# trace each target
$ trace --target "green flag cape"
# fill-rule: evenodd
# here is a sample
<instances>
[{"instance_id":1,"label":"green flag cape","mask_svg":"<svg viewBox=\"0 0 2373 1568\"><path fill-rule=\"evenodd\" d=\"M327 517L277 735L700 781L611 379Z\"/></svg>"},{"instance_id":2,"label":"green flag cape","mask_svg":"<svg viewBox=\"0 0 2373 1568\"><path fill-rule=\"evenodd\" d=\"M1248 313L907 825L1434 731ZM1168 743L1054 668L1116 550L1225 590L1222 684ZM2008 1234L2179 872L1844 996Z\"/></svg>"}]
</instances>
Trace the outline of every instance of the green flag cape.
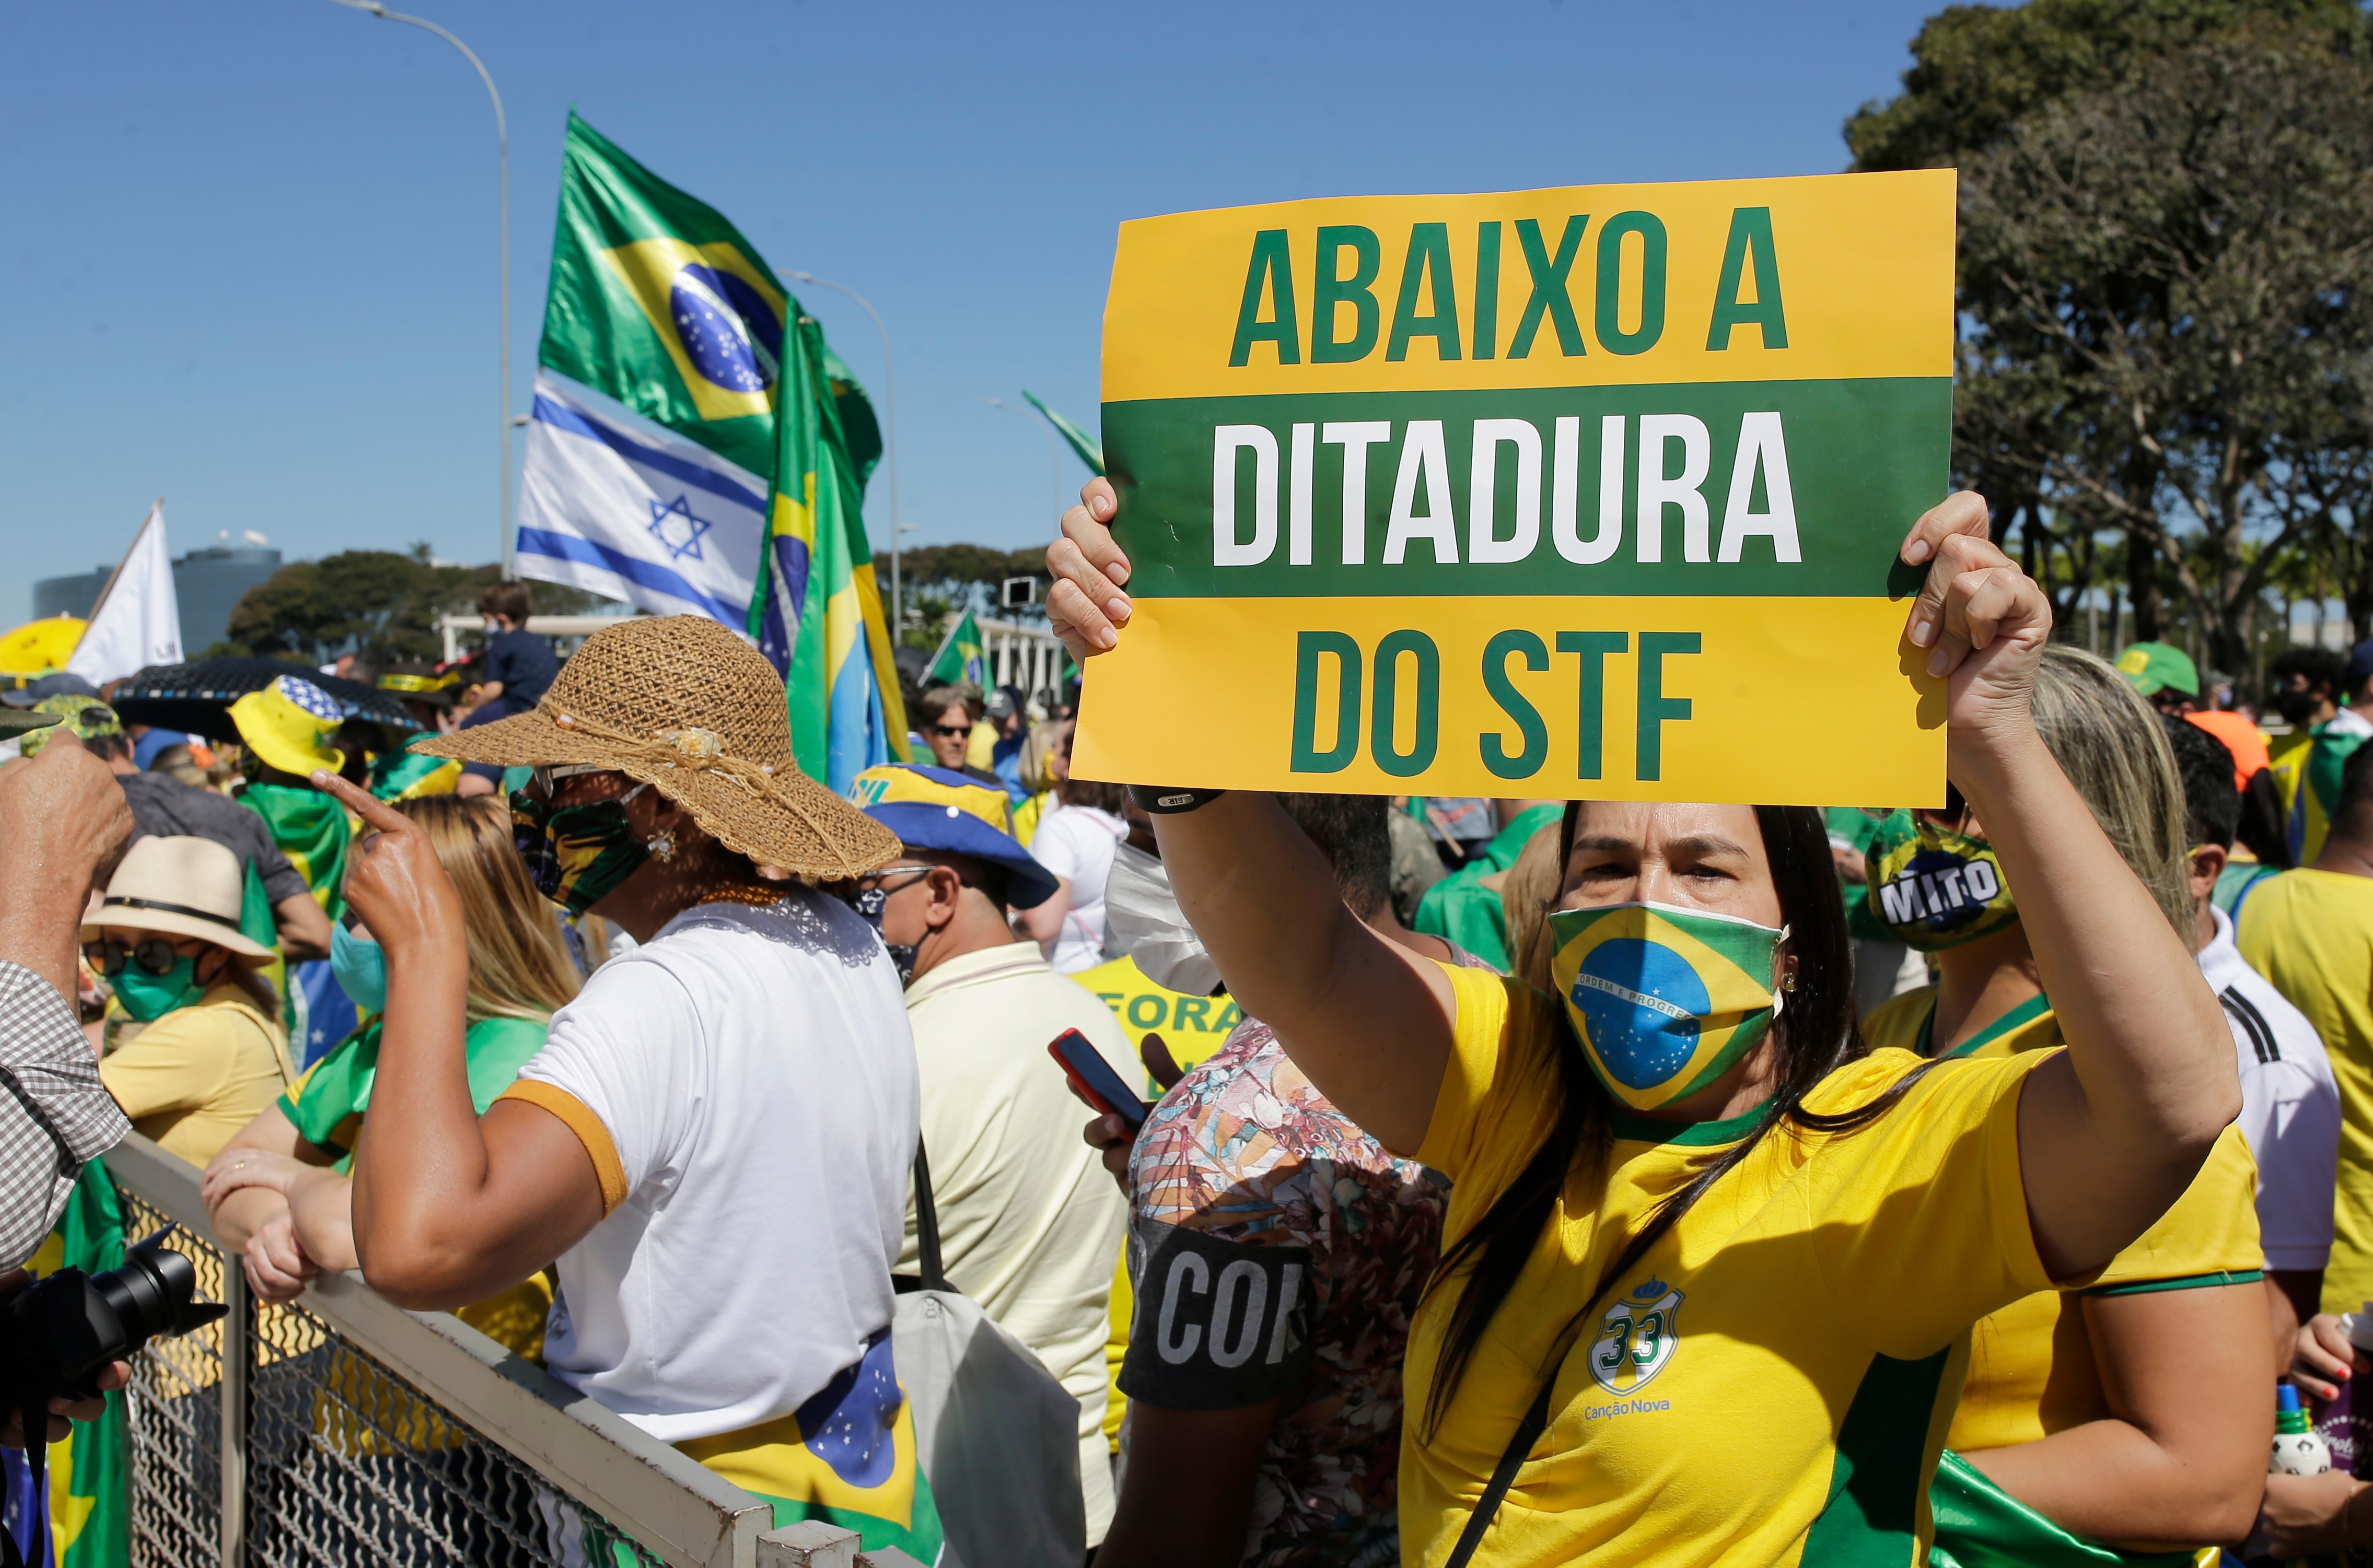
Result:
<instances>
[{"instance_id":1,"label":"green flag cape","mask_svg":"<svg viewBox=\"0 0 2373 1568\"><path fill-rule=\"evenodd\" d=\"M1106 472L1101 445L1068 419L1052 410L1025 388L1023 395L1053 426L1093 473L1102 476Z\"/></svg>"},{"instance_id":2,"label":"green flag cape","mask_svg":"<svg viewBox=\"0 0 2373 1568\"><path fill-rule=\"evenodd\" d=\"M967 610L947 635L924 677L929 682L950 684L969 683L985 691L987 686L987 664L984 643L974 614Z\"/></svg>"},{"instance_id":3,"label":"green flag cape","mask_svg":"<svg viewBox=\"0 0 2373 1568\"><path fill-rule=\"evenodd\" d=\"M333 797L310 788L252 783L238 798L265 819L275 842L307 883L313 896L334 923L344 915L343 876L351 833L344 807Z\"/></svg>"}]
</instances>

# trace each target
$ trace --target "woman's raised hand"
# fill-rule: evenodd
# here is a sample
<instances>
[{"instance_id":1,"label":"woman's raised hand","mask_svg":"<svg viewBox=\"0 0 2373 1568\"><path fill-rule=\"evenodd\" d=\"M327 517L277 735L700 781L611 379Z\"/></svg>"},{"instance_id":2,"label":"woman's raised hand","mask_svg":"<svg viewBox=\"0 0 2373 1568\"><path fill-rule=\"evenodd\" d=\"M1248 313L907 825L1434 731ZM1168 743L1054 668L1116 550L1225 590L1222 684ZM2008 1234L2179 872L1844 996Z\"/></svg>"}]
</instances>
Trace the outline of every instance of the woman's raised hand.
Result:
<instances>
[{"instance_id":1,"label":"woman's raised hand","mask_svg":"<svg viewBox=\"0 0 2373 1568\"><path fill-rule=\"evenodd\" d=\"M1061 519L1063 537L1048 548L1046 562L1053 583L1046 600L1050 626L1076 661L1116 647L1118 629L1128 621L1132 605L1123 589L1130 575L1127 557L1111 537L1110 525L1117 512L1117 494L1106 478L1098 475L1082 487L1081 504L1067 510Z\"/></svg>"},{"instance_id":2,"label":"woman's raised hand","mask_svg":"<svg viewBox=\"0 0 2373 1568\"><path fill-rule=\"evenodd\" d=\"M1926 650L1925 671L1946 681L1946 721L1953 738L1984 738L2027 725L2034 678L2052 631L2051 603L2039 586L1989 539L1988 507L1982 497L1967 491L1956 493L1920 517L1899 552L1904 563L1928 565L1928 575L1907 617L1906 636L1914 648Z\"/></svg>"},{"instance_id":3,"label":"woman's raised hand","mask_svg":"<svg viewBox=\"0 0 2373 1568\"><path fill-rule=\"evenodd\" d=\"M344 888L346 900L391 957L425 940L461 942L463 918L459 896L424 830L415 822L351 784L324 771L311 774L313 786L333 796L364 821L367 829L348 860Z\"/></svg>"}]
</instances>

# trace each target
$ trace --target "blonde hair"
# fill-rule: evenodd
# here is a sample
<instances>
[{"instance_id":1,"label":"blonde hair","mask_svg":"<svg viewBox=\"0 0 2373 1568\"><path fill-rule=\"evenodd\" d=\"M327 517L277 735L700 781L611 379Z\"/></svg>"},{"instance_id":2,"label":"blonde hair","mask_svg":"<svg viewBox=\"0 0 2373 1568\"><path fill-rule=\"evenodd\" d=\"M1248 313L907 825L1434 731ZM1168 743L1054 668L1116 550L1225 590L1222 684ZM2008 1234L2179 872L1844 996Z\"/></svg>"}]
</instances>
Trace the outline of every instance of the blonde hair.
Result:
<instances>
[{"instance_id":1,"label":"blonde hair","mask_svg":"<svg viewBox=\"0 0 2373 1568\"><path fill-rule=\"evenodd\" d=\"M2040 737L2105 833L2189 947L2196 944L2194 905L2189 884L2189 847L2184 798L2173 750L2156 713L2109 662L2070 645L2054 644L2046 649L2039 667L2032 701L2033 718Z\"/></svg>"},{"instance_id":2,"label":"blonde hair","mask_svg":"<svg viewBox=\"0 0 2373 1568\"><path fill-rule=\"evenodd\" d=\"M1025 738L1019 754L1019 772L1021 784L1030 794L1036 795L1057 787L1062 782L1053 770L1054 758L1068 739L1070 727L1069 721L1048 720L1034 726Z\"/></svg>"},{"instance_id":3,"label":"blonde hair","mask_svg":"<svg viewBox=\"0 0 2373 1568\"><path fill-rule=\"evenodd\" d=\"M399 802L395 808L421 825L462 898L469 969L466 1012L473 1018L507 1016L543 1020L577 995L581 981L561 935L555 909L536 892L513 842L511 819L505 797L494 795L468 797L443 794Z\"/></svg>"},{"instance_id":4,"label":"blonde hair","mask_svg":"<svg viewBox=\"0 0 2373 1568\"><path fill-rule=\"evenodd\" d=\"M1561 878L1558 853L1561 822L1554 820L1543 825L1531 835L1502 881L1501 897L1508 934L1507 949L1513 975L1531 981L1538 973L1537 988L1554 993L1557 988L1549 979L1550 949L1548 918L1557 900Z\"/></svg>"}]
</instances>

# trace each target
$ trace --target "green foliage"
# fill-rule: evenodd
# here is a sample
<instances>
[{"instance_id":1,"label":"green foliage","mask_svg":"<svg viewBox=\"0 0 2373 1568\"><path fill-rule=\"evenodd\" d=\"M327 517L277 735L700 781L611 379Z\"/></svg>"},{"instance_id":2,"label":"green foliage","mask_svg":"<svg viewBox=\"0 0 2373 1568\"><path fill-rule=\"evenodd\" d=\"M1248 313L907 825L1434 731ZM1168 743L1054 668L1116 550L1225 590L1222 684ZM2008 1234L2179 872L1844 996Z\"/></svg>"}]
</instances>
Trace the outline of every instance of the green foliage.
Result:
<instances>
[{"instance_id":1,"label":"green foliage","mask_svg":"<svg viewBox=\"0 0 2373 1568\"><path fill-rule=\"evenodd\" d=\"M2171 634L2170 617L2187 621L2207 660L2237 675L2250 668L2270 589L2330 579L2373 610L2367 470L2373 440L2373 33L2355 6L2302 0L2039 0L2017 10L1954 6L1923 26L1901 97L1854 115L1845 130L1859 168L1958 166L1962 215L1958 302L1966 324L1956 399L1956 478L1988 494L2032 572L2053 588L2064 630L2088 590L2122 585L2138 638ZM2314 552L2329 569L2300 575L2286 563L2297 551Z\"/></svg>"},{"instance_id":2,"label":"green foliage","mask_svg":"<svg viewBox=\"0 0 2373 1568\"><path fill-rule=\"evenodd\" d=\"M427 545L415 545L410 552L351 551L285 566L244 595L230 617L227 639L205 650L206 655L277 655L320 664L350 651L377 663L440 660L444 642L437 623L444 615L473 613L477 595L500 577L497 564L473 567L432 563ZM583 614L612 602L575 589L536 582L532 587L538 614Z\"/></svg>"},{"instance_id":3,"label":"green foliage","mask_svg":"<svg viewBox=\"0 0 2373 1568\"><path fill-rule=\"evenodd\" d=\"M2024 115L2074 95L2122 88L2155 57L2230 33L2253 17L2297 23L2320 30L2337 47L2364 39L2364 16L2349 0L2034 0L2015 7L1970 5L1952 6L1927 19L1911 46L1915 64L1902 77L1904 91L1893 99L1866 104L1847 121L1843 133L1858 170L1883 170L1949 166L2000 139Z\"/></svg>"},{"instance_id":4,"label":"green foliage","mask_svg":"<svg viewBox=\"0 0 2373 1568\"><path fill-rule=\"evenodd\" d=\"M986 616L1027 621L1042 617L1044 598L1051 581L1046 568L1044 547L1008 552L980 545L959 543L914 547L903 552L901 575L905 621L896 638L901 644L936 649L949 624L968 607ZM1037 603L1026 611L999 609L999 594L1005 579L1026 576L1037 579ZM886 557L876 557L877 582L886 585L888 573Z\"/></svg>"}]
</instances>

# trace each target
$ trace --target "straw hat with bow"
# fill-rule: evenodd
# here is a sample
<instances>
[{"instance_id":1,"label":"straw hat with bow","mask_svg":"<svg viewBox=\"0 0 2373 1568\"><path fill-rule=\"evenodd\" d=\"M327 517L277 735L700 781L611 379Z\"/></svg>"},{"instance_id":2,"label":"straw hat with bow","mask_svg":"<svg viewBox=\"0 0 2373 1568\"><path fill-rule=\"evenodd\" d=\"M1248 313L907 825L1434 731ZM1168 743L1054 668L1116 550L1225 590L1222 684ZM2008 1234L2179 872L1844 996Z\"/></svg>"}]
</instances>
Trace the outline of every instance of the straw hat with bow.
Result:
<instances>
[{"instance_id":1,"label":"straw hat with bow","mask_svg":"<svg viewBox=\"0 0 2373 1568\"><path fill-rule=\"evenodd\" d=\"M791 753L783 683L766 657L715 621L697 615L630 619L593 634L570 657L533 711L412 744L414 753L498 765L597 764L647 783L688 811L699 828L736 853L811 880L835 880L868 874L901 853L896 835L801 772Z\"/></svg>"}]
</instances>

